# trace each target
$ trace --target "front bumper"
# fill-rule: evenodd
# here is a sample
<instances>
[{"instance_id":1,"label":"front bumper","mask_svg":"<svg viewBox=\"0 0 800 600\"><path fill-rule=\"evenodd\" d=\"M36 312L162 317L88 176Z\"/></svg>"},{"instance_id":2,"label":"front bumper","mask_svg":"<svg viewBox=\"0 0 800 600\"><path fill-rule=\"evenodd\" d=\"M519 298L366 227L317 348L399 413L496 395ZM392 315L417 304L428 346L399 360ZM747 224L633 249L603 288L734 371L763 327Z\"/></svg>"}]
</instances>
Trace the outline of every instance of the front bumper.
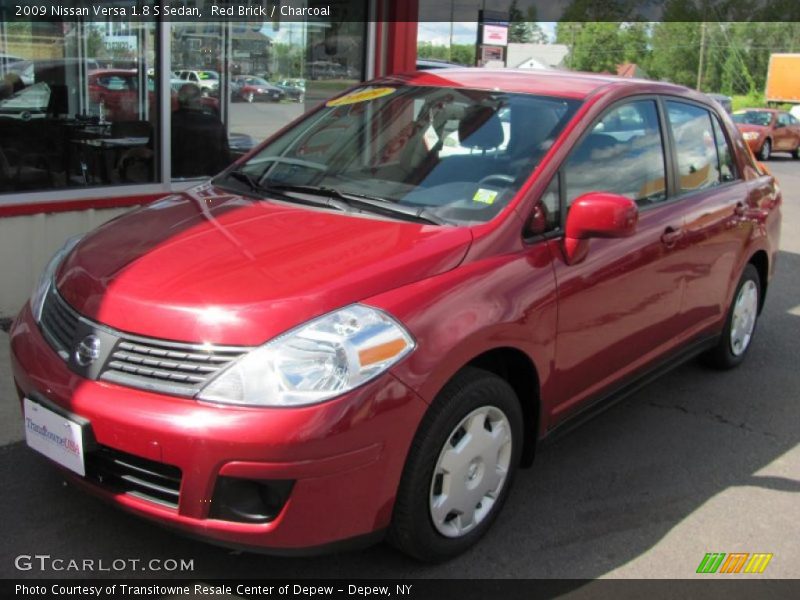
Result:
<instances>
[{"instance_id":1,"label":"front bumper","mask_svg":"<svg viewBox=\"0 0 800 600\"><path fill-rule=\"evenodd\" d=\"M231 546L288 551L325 546L349 538L364 536L388 526L396 490L410 443L427 405L414 393L389 373L331 402L297 409L222 407L81 378L71 371L46 342L26 305L10 330L12 368L20 396L39 397L63 410L88 420L94 440L102 447L179 468L182 474L176 509L123 492L63 470L79 486L131 512L193 535ZM221 476L255 480L294 480L293 490L278 516L268 523L244 523L210 517L216 481Z\"/></svg>"}]
</instances>

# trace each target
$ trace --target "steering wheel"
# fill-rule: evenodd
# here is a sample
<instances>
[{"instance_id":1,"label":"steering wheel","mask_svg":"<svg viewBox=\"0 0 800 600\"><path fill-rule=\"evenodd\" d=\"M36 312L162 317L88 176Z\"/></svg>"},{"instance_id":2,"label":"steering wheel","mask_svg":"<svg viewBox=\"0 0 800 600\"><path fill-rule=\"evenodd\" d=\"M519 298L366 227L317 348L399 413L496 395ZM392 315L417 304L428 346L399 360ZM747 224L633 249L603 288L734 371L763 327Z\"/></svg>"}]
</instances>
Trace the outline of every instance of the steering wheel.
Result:
<instances>
[{"instance_id":1,"label":"steering wheel","mask_svg":"<svg viewBox=\"0 0 800 600\"><path fill-rule=\"evenodd\" d=\"M508 175L500 174L492 174L482 178L477 182L476 187L480 187L484 184L493 181L497 181L510 184L514 182L514 177Z\"/></svg>"}]
</instances>

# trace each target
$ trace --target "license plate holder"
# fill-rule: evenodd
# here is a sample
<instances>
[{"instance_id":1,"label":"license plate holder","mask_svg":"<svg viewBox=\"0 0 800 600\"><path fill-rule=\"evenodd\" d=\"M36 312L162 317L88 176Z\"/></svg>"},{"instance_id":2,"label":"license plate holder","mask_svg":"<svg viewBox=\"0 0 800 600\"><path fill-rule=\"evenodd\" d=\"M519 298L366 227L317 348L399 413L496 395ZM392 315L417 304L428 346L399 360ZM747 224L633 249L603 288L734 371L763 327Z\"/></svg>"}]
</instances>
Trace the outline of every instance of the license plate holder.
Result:
<instances>
[{"instance_id":1,"label":"license plate holder","mask_svg":"<svg viewBox=\"0 0 800 600\"><path fill-rule=\"evenodd\" d=\"M79 422L75 419L63 415L27 397L23 400L25 436L27 445L60 465L80 475L85 477L85 462L86 434L88 427L88 421Z\"/></svg>"}]
</instances>

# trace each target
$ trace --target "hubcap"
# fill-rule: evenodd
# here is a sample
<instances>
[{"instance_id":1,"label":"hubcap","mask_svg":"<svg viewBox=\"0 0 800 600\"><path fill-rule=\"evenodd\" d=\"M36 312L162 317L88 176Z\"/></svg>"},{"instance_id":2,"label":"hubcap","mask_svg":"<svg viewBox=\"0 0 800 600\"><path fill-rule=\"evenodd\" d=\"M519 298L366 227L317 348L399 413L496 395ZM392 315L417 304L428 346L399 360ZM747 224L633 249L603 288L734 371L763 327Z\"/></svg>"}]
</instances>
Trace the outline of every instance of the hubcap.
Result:
<instances>
[{"instance_id":1,"label":"hubcap","mask_svg":"<svg viewBox=\"0 0 800 600\"><path fill-rule=\"evenodd\" d=\"M452 431L440 453L434 470L431 484L429 504L431 517L435 527L444 536L453 538L465 535L485 519L502 491L509 471L512 447L510 423L504 413L496 407L484 406L471 412Z\"/></svg>"},{"instance_id":2,"label":"hubcap","mask_svg":"<svg viewBox=\"0 0 800 600\"><path fill-rule=\"evenodd\" d=\"M736 356L742 355L749 345L755 325L758 307L758 293L756 285L752 280L747 280L740 290L734 304L731 326L730 343L732 353Z\"/></svg>"}]
</instances>

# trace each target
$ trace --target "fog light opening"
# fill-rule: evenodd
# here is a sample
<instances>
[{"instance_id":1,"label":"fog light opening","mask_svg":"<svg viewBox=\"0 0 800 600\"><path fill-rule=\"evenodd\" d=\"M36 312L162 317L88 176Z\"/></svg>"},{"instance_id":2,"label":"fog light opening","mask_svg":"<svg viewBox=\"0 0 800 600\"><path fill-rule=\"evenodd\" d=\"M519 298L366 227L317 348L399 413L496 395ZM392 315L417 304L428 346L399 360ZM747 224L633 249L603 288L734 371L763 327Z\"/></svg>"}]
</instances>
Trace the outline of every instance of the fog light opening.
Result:
<instances>
[{"instance_id":1,"label":"fog light opening","mask_svg":"<svg viewBox=\"0 0 800 600\"><path fill-rule=\"evenodd\" d=\"M260 481L221 476L217 480L213 496L210 517L222 520L251 523L266 523L274 520L283 509L291 493L295 480L272 480Z\"/></svg>"}]
</instances>

